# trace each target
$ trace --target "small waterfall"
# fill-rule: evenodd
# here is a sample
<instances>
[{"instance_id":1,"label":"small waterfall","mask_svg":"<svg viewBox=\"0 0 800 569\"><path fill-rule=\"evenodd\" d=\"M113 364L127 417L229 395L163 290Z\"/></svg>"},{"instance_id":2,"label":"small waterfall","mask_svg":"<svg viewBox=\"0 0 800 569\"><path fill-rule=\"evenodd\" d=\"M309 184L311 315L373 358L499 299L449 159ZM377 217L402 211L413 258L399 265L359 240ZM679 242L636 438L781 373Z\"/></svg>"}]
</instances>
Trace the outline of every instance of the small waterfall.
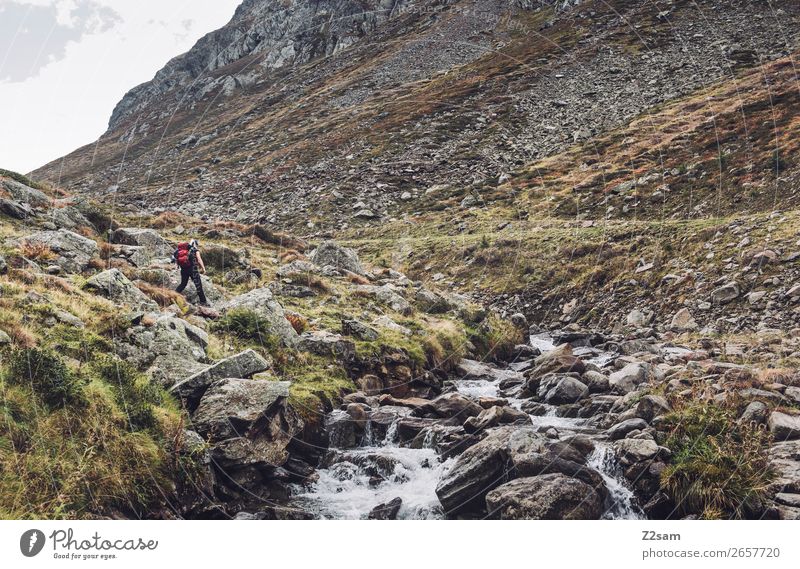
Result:
<instances>
[{"instance_id":1,"label":"small waterfall","mask_svg":"<svg viewBox=\"0 0 800 569\"><path fill-rule=\"evenodd\" d=\"M603 519L647 519L638 506L633 492L628 486L623 476L614 452L608 445L599 442L587 461L587 465L598 471L604 480L608 493Z\"/></svg>"}]
</instances>

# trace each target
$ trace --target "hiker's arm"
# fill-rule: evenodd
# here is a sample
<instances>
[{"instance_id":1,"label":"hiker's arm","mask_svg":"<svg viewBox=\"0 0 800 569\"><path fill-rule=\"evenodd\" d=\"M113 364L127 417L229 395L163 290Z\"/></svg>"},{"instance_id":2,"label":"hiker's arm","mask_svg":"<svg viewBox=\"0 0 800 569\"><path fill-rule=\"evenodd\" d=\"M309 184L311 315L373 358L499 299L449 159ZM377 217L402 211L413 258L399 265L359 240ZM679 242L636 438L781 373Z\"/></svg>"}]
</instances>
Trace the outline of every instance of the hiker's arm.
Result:
<instances>
[{"instance_id":1,"label":"hiker's arm","mask_svg":"<svg viewBox=\"0 0 800 569\"><path fill-rule=\"evenodd\" d=\"M201 273L205 273L206 269L201 255L199 251L196 254L197 257L197 261L200 268Z\"/></svg>"}]
</instances>

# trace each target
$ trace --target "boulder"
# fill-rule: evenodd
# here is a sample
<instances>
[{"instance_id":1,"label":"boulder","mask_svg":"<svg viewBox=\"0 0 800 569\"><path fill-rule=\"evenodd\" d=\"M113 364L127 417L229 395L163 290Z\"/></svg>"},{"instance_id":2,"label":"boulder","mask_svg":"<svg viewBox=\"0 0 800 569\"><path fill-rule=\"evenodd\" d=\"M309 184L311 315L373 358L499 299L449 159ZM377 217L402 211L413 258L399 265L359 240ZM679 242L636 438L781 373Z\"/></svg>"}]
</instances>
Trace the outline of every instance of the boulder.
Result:
<instances>
[{"instance_id":1,"label":"boulder","mask_svg":"<svg viewBox=\"0 0 800 569\"><path fill-rule=\"evenodd\" d=\"M93 240L65 229L60 229L55 231L44 231L21 238L18 242L46 246L58 256L55 262L67 273L79 273L87 268L90 261L98 251L97 243Z\"/></svg>"},{"instance_id":2,"label":"boulder","mask_svg":"<svg viewBox=\"0 0 800 569\"><path fill-rule=\"evenodd\" d=\"M451 468L442 478L436 488L436 493L446 513L454 514L484 509L486 494L494 488L506 482L512 473L510 466L515 455L531 452L545 452L548 439L533 428L513 426L494 429L481 441L470 447L459 456Z\"/></svg>"},{"instance_id":3,"label":"boulder","mask_svg":"<svg viewBox=\"0 0 800 569\"><path fill-rule=\"evenodd\" d=\"M800 440L791 440L789 441L779 442L771 446L769 453L769 464L771 469L775 472L776 476L769 487L771 493L785 492L800 493Z\"/></svg>"},{"instance_id":4,"label":"boulder","mask_svg":"<svg viewBox=\"0 0 800 569\"><path fill-rule=\"evenodd\" d=\"M355 345L352 341L345 339L341 336L327 331L310 331L301 335L297 346L298 350L307 352L322 356L337 358L346 361L351 361L355 356Z\"/></svg>"},{"instance_id":5,"label":"boulder","mask_svg":"<svg viewBox=\"0 0 800 569\"><path fill-rule=\"evenodd\" d=\"M549 404L556 405L574 403L588 395L589 389L584 383L568 375L555 375L543 377L538 388L538 395L540 399Z\"/></svg>"},{"instance_id":6,"label":"boulder","mask_svg":"<svg viewBox=\"0 0 800 569\"><path fill-rule=\"evenodd\" d=\"M206 392L192 418L193 426L211 445L211 455L216 465L224 470L240 468L247 466L274 467L283 465L288 457L287 445L302 427L302 422L291 407L286 404L289 393L289 382L277 382L230 378L214 381Z\"/></svg>"},{"instance_id":7,"label":"boulder","mask_svg":"<svg viewBox=\"0 0 800 569\"><path fill-rule=\"evenodd\" d=\"M111 234L111 242L117 244L139 247L143 249L150 258L156 259L169 258L173 253L175 248L155 230L147 228L119 228Z\"/></svg>"},{"instance_id":8,"label":"boulder","mask_svg":"<svg viewBox=\"0 0 800 569\"><path fill-rule=\"evenodd\" d=\"M480 415L483 409L471 399L457 392L450 392L442 395L431 401L419 410L423 413L442 418L451 418L456 417L462 420L472 417Z\"/></svg>"},{"instance_id":9,"label":"boulder","mask_svg":"<svg viewBox=\"0 0 800 569\"><path fill-rule=\"evenodd\" d=\"M28 186L10 178L0 178L0 185L10 194L14 201L29 204L35 207L45 207L51 205L51 199L41 191Z\"/></svg>"},{"instance_id":10,"label":"boulder","mask_svg":"<svg viewBox=\"0 0 800 569\"><path fill-rule=\"evenodd\" d=\"M447 300L442 296L425 288L420 288L415 295L414 300L418 308L422 311L429 314L439 314L447 312L451 307Z\"/></svg>"},{"instance_id":11,"label":"boulder","mask_svg":"<svg viewBox=\"0 0 800 569\"><path fill-rule=\"evenodd\" d=\"M648 364L638 362L634 362L627 365L621 369L610 374L609 379L609 385L612 391L622 394L626 394L635 390L637 386L647 381L649 368Z\"/></svg>"},{"instance_id":12,"label":"boulder","mask_svg":"<svg viewBox=\"0 0 800 569\"><path fill-rule=\"evenodd\" d=\"M599 494L589 485L575 478L556 473L517 479L502 485L486 494L486 508L490 516L506 520L599 520L603 511L603 502Z\"/></svg>"},{"instance_id":13,"label":"boulder","mask_svg":"<svg viewBox=\"0 0 800 569\"><path fill-rule=\"evenodd\" d=\"M365 272L361 264L357 253L352 249L346 248L339 245L333 241L326 241L321 244L310 254L309 258L312 263L320 267L330 266L363 276Z\"/></svg>"},{"instance_id":14,"label":"boulder","mask_svg":"<svg viewBox=\"0 0 800 569\"><path fill-rule=\"evenodd\" d=\"M497 405L483 410L477 417L470 417L463 423L464 430L468 433L475 433L483 431L489 428L504 424L518 423L521 424L532 422L528 414L506 405L498 406Z\"/></svg>"},{"instance_id":15,"label":"boulder","mask_svg":"<svg viewBox=\"0 0 800 569\"><path fill-rule=\"evenodd\" d=\"M614 443L616 451L621 463L625 466L655 458L659 451L659 448L656 442L650 439L637 439L625 438Z\"/></svg>"},{"instance_id":16,"label":"boulder","mask_svg":"<svg viewBox=\"0 0 800 569\"><path fill-rule=\"evenodd\" d=\"M667 413L672 410L668 402L664 397L657 395L646 395L640 399L635 408L635 416L639 418L643 419L649 423L656 417Z\"/></svg>"},{"instance_id":17,"label":"boulder","mask_svg":"<svg viewBox=\"0 0 800 569\"><path fill-rule=\"evenodd\" d=\"M530 374L533 377L541 377L550 373L560 374L573 372L580 374L584 373L585 369L585 364L578 358L573 355L571 344L562 344L555 349L539 356L535 361L535 367Z\"/></svg>"},{"instance_id":18,"label":"boulder","mask_svg":"<svg viewBox=\"0 0 800 569\"><path fill-rule=\"evenodd\" d=\"M110 269L91 277L83 287L87 290L121 304L125 304L135 309L155 312L159 310L158 304L141 291L121 272L117 269Z\"/></svg>"},{"instance_id":19,"label":"boulder","mask_svg":"<svg viewBox=\"0 0 800 569\"><path fill-rule=\"evenodd\" d=\"M769 407L764 403L760 401L753 401L747 405L738 422L747 423L766 424L769 414Z\"/></svg>"},{"instance_id":20,"label":"boulder","mask_svg":"<svg viewBox=\"0 0 800 569\"><path fill-rule=\"evenodd\" d=\"M267 288L260 288L236 297L225 303L221 309L223 313L231 310L244 309L250 310L267 320L270 326L268 332L278 337L287 347L295 347L298 342L298 334L286 318L283 308L273 297L272 292Z\"/></svg>"},{"instance_id":21,"label":"boulder","mask_svg":"<svg viewBox=\"0 0 800 569\"><path fill-rule=\"evenodd\" d=\"M398 497L387 503L378 505L372 510L368 516L368 519L373 520L395 520L402 506L402 499Z\"/></svg>"},{"instance_id":22,"label":"boulder","mask_svg":"<svg viewBox=\"0 0 800 569\"><path fill-rule=\"evenodd\" d=\"M768 426L773 436L776 441L783 441L800 439L800 415L791 415L776 411L770 414L768 421Z\"/></svg>"},{"instance_id":23,"label":"boulder","mask_svg":"<svg viewBox=\"0 0 800 569\"><path fill-rule=\"evenodd\" d=\"M28 204L21 203L11 200L0 198L0 213L13 218L21 220L25 220L34 215L34 212Z\"/></svg>"},{"instance_id":24,"label":"boulder","mask_svg":"<svg viewBox=\"0 0 800 569\"><path fill-rule=\"evenodd\" d=\"M740 288L738 284L734 282L730 282L719 287L712 291L711 298L712 303L719 305L725 305L737 299L740 294Z\"/></svg>"},{"instance_id":25,"label":"boulder","mask_svg":"<svg viewBox=\"0 0 800 569\"><path fill-rule=\"evenodd\" d=\"M643 430L648 427L648 423L644 420L640 418L635 418L631 419L628 419L614 425L606 431L609 439L614 440L624 439L628 433L637 430Z\"/></svg>"},{"instance_id":26,"label":"boulder","mask_svg":"<svg viewBox=\"0 0 800 569\"><path fill-rule=\"evenodd\" d=\"M206 391L213 382L225 378L249 378L254 375L268 370L271 366L266 360L253 350L247 350L241 353L219 361L205 369L175 384L170 391L177 397L181 399L190 411L195 409Z\"/></svg>"},{"instance_id":27,"label":"boulder","mask_svg":"<svg viewBox=\"0 0 800 569\"><path fill-rule=\"evenodd\" d=\"M208 336L205 331L172 314L151 313L147 316L155 322L147 326L138 324L123 333L115 344L115 350L118 356L147 371L153 380L167 387L207 367L205 350L208 344ZM142 314L135 319L140 322Z\"/></svg>"}]
</instances>

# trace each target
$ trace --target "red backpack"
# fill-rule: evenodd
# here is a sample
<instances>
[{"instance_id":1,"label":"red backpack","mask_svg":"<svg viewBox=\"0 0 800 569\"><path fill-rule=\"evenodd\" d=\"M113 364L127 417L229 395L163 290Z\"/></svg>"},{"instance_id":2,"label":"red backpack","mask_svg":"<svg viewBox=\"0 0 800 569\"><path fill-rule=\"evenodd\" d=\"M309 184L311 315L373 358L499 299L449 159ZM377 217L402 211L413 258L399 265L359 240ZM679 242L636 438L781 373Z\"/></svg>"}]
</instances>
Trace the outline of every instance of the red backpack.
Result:
<instances>
[{"instance_id":1,"label":"red backpack","mask_svg":"<svg viewBox=\"0 0 800 569\"><path fill-rule=\"evenodd\" d=\"M191 257L191 245L188 243L180 243L177 250L176 261L178 265L182 268L187 269L191 268L192 264Z\"/></svg>"}]
</instances>

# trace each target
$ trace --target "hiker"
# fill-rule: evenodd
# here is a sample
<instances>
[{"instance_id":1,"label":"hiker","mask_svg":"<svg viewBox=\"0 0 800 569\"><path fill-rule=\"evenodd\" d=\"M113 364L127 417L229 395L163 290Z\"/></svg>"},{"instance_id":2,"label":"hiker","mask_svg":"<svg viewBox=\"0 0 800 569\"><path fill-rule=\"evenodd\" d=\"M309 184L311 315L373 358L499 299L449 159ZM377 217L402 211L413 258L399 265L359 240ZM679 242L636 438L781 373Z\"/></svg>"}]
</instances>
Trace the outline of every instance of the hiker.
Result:
<instances>
[{"instance_id":1,"label":"hiker","mask_svg":"<svg viewBox=\"0 0 800 569\"><path fill-rule=\"evenodd\" d=\"M188 283L189 279L193 280L200 302L200 306L208 307L208 305L203 288L200 274L205 274L206 270L202 257L199 251L199 243L196 239L192 239L189 243L180 243L173 254L173 261L177 264L181 271L181 282L175 292L182 293Z\"/></svg>"}]
</instances>

